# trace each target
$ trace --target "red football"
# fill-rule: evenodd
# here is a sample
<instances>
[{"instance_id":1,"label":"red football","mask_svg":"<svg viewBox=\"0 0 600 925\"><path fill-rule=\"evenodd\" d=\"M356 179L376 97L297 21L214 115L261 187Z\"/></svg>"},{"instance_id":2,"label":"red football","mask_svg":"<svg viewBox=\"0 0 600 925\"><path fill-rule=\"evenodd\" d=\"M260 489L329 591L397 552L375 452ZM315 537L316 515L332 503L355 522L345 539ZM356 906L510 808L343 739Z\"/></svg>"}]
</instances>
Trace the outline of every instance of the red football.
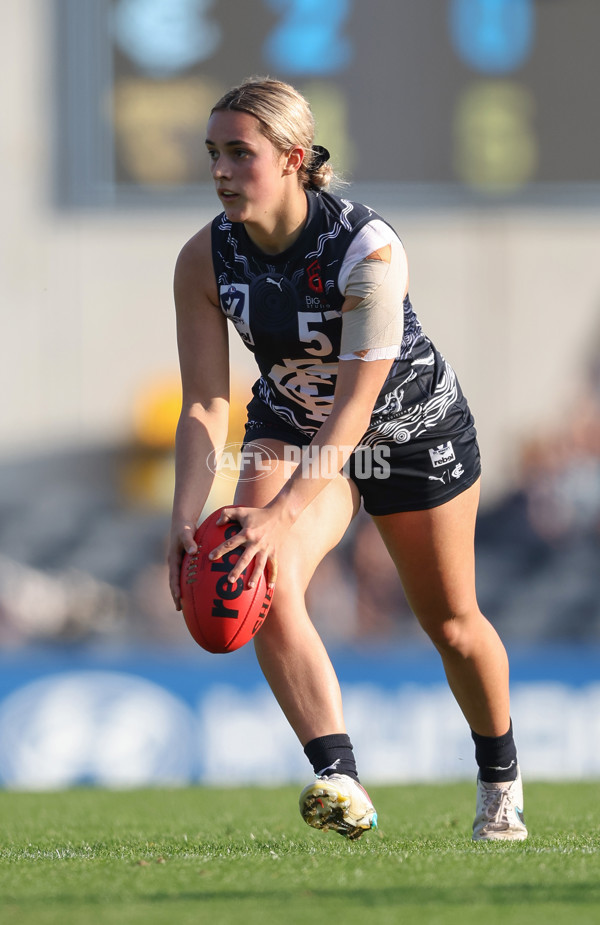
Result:
<instances>
[{"instance_id":1,"label":"red football","mask_svg":"<svg viewBox=\"0 0 600 925\"><path fill-rule=\"evenodd\" d=\"M268 588L264 571L253 588L247 588L248 577L254 563L247 567L234 585L229 582L227 577L243 551L242 545L226 554L220 559L215 561L208 560L208 554L225 540L239 532L241 526L236 522L229 522L218 527L216 523L223 509L214 512L200 525L195 534L195 541L198 546L198 553L191 555L186 553L183 558L181 576L181 599L183 614L188 628L195 641L203 648L212 653L227 653L242 647L254 637L267 616L271 601L273 590Z\"/></svg>"}]
</instances>

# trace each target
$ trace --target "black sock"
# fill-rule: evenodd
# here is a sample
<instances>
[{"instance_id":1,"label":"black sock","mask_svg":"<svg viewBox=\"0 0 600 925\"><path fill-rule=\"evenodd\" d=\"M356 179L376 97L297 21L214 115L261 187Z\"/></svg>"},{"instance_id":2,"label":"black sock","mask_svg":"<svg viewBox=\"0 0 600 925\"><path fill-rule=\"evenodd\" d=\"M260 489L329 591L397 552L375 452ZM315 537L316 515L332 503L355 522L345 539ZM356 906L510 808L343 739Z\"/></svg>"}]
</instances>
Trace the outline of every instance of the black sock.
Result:
<instances>
[{"instance_id":1,"label":"black sock","mask_svg":"<svg viewBox=\"0 0 600 925\"><path fill-rule=\"evenodd\" d=\"M303 749L317 776L329 776L335 773L345 774L359 782L352 744L347 734L333 734L315 738L307 743Z\"/></svg>"},{"instance_id":2,"label":"black sock","mask_svg":"<svg viewBox=\"0 0 600 925\"><path fill-rule=\"evenodd\" d=\"M475 744L475 756L479 771L480 780L497 783L515 780L517 776L517 754L513 734L512 721L508 733L498 737L491 737L483 736L471 731L472 738Z\"/></svg>"}]
</instances>

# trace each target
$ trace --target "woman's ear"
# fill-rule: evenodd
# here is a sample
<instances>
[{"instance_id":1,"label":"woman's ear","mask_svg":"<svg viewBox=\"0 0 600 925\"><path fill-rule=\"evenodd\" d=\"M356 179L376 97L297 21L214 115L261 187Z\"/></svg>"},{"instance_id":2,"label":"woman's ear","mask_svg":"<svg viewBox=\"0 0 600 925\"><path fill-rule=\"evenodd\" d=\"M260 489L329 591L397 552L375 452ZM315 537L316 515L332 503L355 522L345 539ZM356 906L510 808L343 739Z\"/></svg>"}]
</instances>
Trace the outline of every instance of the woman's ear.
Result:
<instances>
[{"instance_id":1,"label":"woman's ear","mask_svg":"<svg viewBox=\"0 0 600 925\"><path fill-rule=\"evenodd\" d=\"M284 157L284 175L289 175L298 172L305 158L305 152L303 148L299 146L294 146Z\"/></svg>"}]
</instances>

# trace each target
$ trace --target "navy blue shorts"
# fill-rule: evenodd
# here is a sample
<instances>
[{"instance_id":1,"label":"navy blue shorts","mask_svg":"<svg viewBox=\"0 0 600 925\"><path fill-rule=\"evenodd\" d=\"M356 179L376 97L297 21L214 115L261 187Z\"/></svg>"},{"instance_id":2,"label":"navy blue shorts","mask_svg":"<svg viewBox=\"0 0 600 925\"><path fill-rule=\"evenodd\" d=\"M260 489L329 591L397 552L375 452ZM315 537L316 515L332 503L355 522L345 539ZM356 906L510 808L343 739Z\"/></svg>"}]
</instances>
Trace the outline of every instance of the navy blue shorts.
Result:
<instances>
[{"instance_id":1,"label":"navy blue shorts","mask_svg":"<svg viewBox=\"0 0 600 925\"><path fill-rule=\"evenodd\" d=\"M387 427L395 436L386 436L381 426L370 428L352 454L344 470L357 486L367 513L375 516L429 509L442 505L473 485L481 474L480 454L474 422L466 400L456 382L456 398L444 412L443 417L423 432L407 438L407 429L402 427L402 414ZM244 443L260 442L266 438L273 438L298 447L307 447L313 437L296 429L280 418L261 400L255 396L247 406L248 414Z\"/></svg>"}]
</instances>

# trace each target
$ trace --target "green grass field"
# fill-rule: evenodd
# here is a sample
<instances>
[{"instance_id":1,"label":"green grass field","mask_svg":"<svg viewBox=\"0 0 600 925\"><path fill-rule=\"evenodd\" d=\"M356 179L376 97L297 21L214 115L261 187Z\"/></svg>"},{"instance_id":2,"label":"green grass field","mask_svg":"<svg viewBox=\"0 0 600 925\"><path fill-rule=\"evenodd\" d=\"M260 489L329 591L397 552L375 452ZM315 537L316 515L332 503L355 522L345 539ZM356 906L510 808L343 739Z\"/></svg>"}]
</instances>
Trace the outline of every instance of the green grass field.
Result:
<instances>
[{"instance_id":1,"label":"green grass field","mask_svg":"<svg viewBox=\"0 0 600 925\"><path fill-rule=\"evenodd\" d=\"M302 822L297 810L298 788L214 790L205 788L116 792L90 789L44 794L0 792L0 921L5 925L76 925L93 923L250 925L336 923L448 925L541 923L585 925L600 922L600 784L529 784L526 789L527 820L532 833L528 842L510 845L472 844L469 837L474 805L474 785L371 787L380 818L380 829L351 844L336 834L313 831Z\"/></svg>"}]
</instances>

